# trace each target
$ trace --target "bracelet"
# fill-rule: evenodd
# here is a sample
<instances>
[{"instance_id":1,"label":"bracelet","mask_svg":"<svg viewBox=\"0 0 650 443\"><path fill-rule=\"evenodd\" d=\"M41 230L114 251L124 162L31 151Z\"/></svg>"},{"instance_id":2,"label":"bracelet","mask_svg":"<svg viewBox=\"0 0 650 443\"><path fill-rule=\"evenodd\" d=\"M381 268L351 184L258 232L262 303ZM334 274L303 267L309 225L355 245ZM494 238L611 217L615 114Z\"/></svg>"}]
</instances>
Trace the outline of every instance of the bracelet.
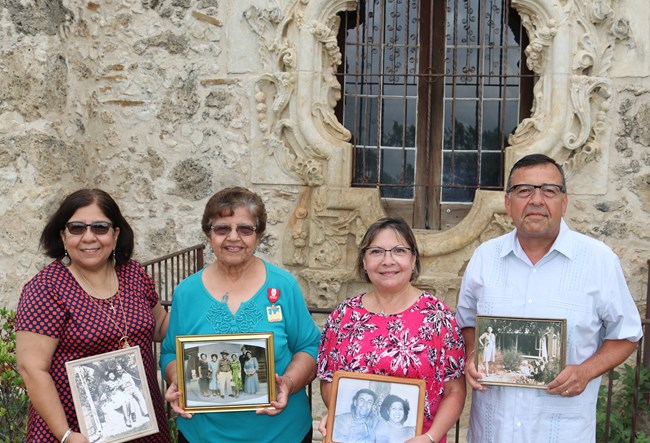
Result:
<instances>
[{"instance_id":1,"label":"bracelet","mask_svg":"<svg viewBox=\"0 0 650 443\"><path fill-rule=\"evenodd\" d=\"M426 432L422 435L424 435L429 439L431 443L436 443L434 439L427 433L429 432Z\"/></svg>"},{"instance_id":2,"label":"bracelet","mask_svg":"<svg viewBox=\"0 0 650 443\"><path fill-rule=\"evenodd\" d=\"M66 443L66 442L70 436L73 432L73 429L71 428L69 428L64 434L60 441L60 443Z\"/></svg>"},{"instance_id":3,"label":"bracelet","mask_svg":"<svg viewBox=\"0 0 650 443\"><path fill-rule=\"evenodd\" d=\"M475 350L472 350L468 355L467 353L466 360L470 360L472 355L474 354Z\"/></svg>"}]
</instances>

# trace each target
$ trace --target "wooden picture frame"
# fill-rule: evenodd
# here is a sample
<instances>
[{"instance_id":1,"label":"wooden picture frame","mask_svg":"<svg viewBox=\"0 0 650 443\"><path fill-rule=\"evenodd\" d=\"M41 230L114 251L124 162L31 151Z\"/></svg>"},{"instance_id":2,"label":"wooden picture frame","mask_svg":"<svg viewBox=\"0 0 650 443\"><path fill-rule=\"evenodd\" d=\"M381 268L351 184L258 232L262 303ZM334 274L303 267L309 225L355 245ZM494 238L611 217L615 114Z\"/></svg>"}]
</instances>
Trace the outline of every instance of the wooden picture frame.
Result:
<instances>
[{"instance_id":1,"label":"wooden picture frame","mask_svg":"<svg viewBox=\"0 0 650 443\"><path fill-rule=\"evenodd\" d=\"M159 432L139 345L124 349L66 362L66 369L81 433L92 443L113 443L129 441Z\"/></svg>"},{"instance_id":2,"label":"wooden picture frame","mask_svg":"<svg viewBox=\"0 0 650 443\"><path fill-rule=\"evenodd\" d=\"M548 384L566 367L567 320L563 319L487 316L476 316L476 328L474 362L479 372L486 375L477 381L482 384L512 386L546 389Z\"/></svg>"},{"instance_id":3,"label":"wooden picture frame","mask_svg":"<svg viewBox=\"0 0 650 443\"><path fill-rule=\"evenodd\" d=\"M394 432L401 442L421 434L423 425L426 387L424 380L371 374L336 371L333 376L328 409L327 432L324 443L344 443L351 441L375 442L375 435L387 435Z\"/></svg>"},{"instance_id":4,"label":"wooden picture frame","mask_svg":"<svg viewBox=\"0 0 650 443\"><path fill-rule=\"evenodd\" d=\"M176 336L176 348L178 383L181 394L179 404L186 412L195 413L241 411L256 410L270 407L276 397L273 332L266 333ZM240 376L238 382L236 372ZM221 362L225 359L228 364Z\"/></svg>"}]
</instances>

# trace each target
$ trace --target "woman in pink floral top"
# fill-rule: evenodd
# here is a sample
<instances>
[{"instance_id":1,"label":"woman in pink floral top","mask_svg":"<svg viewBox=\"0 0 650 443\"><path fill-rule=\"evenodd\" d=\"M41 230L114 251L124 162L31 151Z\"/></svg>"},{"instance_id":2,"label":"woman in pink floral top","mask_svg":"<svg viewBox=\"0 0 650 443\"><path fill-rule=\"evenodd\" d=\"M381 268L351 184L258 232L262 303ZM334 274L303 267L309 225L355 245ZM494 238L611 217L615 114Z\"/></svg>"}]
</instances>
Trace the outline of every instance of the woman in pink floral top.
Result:
<instances>
[{"instance_id":1,"label":"woman in pink floral top","mask_svg":"<svg viewBox=\"0 0 650 443\"><path fill-rule=\"evenodd\" d=\"M464 376L465 354L464 342L453 312L441 301L428 292L420 290L412 285L420 271L420 259L414 235L407 223L401 218L384 217L371 225L361 242L356 268L362 280L372 284L372 290L343 301L330 315L324 327L318 355L318 375L321 380L321 392L324 402L328 406L333 375L336 370L423 379L426 383L426 396L423 433L408 440L408 443L445 443L448 430L455 424L463 409L466 393ZM326 416L321 422L320 431L326 435Z\"/></svg>"}]
</instances>

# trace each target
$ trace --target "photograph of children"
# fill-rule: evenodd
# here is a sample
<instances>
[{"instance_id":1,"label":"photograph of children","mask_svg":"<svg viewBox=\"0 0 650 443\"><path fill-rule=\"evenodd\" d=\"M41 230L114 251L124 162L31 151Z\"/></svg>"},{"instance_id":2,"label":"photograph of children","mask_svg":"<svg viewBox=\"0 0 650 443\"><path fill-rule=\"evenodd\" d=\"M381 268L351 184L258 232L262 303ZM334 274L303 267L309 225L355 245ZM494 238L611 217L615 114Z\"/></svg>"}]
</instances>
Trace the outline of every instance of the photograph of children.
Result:
<instances>
[{"instance_id":1,"label":"photograph of children","mask_svg":"<svg viewBox=\"0 0 650 443\"><path fill-rule=\"evenodd\" d=\"M139 353L139 348L135 347L83 359L72 361L67 364L69 378L82 431L91 443L101 443L130 441L137 437L148 435L158 431L157 425Z\"/></svg>"},{"instance_id":2,"label":"photograph of children","mask_svg":"<svg viewBox=\"0 0 650 443\"><path fill-rule=\"evenodd\" d=\"M233 409L261 407L270 403L267 341L263 339L203 340L193 341L189 339L182 342L183 350L184 379L183 383L185 408L228 408Z\"/></svg>"},{"instance_id":3,"label":"photograph of children","mask_svg":"<svg viewBox=\"0 0 650 443\"><path fill-rule=\"evenodd\" d=\"M565 327L566 320L556 319L538 319L478 316L476 324L476 344L475 365L484 377L478 380L481 384L512 385L523 387L543 388L558 375L565 365Z\"/></svg>"}]
</instances>

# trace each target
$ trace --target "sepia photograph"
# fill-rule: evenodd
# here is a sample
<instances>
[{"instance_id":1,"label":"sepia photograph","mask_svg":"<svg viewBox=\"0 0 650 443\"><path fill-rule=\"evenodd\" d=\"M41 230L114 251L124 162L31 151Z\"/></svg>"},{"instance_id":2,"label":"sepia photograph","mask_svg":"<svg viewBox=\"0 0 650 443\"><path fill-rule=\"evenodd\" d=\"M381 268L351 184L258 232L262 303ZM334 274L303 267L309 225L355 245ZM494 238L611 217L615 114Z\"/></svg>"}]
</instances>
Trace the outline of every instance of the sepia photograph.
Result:
<instances>
[{"instance_id":1,"label":"sepia photograph","mask_svg":"<svg viewBox=\"0 0 650 443\"><path fill-rule=\"evenodd\" d=\"M546 389L547 385L562 371L566 363L566 319L550 319L476 316L476 351L474 355L476 368L486 376L478 380L482 384L505 385Z\"/></svg>"},{"instance_id":2,"label":"sepia photograph","mask_svg":"<svg viewBox=\"0 0 650 443\"><path fill-rule=\"evenodd\" d=\"M256 333L254 334L225 334L182 336L176 336L179 389L182 393L180 405L185 411L194 413L254 410L268 407L275 398L275 376L273 349L273 333Z\"/></svg>"},{"instance_id":3,"label":"sepia photograph","mask_svg":"<svg viewBox=\"0 0 650 443\"><path fill-rule=\"evenodd\" d=\"M158 432L158 426L152 403L139 346L129 348L67 362L66 368L81 432L92 443L114 443L128 441Z\"/></svg>"},{"instance_id":4,"label":"sepia photograph","mask_svg":"<svg viewBox=\"0 0 650 443\"><path fill-rule=\"evenodd\" d=\"M327 426L328 431L325 439L325 443L401 443L422 433L425 392L425 380L398 377L337 371L333 377Z\"/></svg>"}]
</instances>

